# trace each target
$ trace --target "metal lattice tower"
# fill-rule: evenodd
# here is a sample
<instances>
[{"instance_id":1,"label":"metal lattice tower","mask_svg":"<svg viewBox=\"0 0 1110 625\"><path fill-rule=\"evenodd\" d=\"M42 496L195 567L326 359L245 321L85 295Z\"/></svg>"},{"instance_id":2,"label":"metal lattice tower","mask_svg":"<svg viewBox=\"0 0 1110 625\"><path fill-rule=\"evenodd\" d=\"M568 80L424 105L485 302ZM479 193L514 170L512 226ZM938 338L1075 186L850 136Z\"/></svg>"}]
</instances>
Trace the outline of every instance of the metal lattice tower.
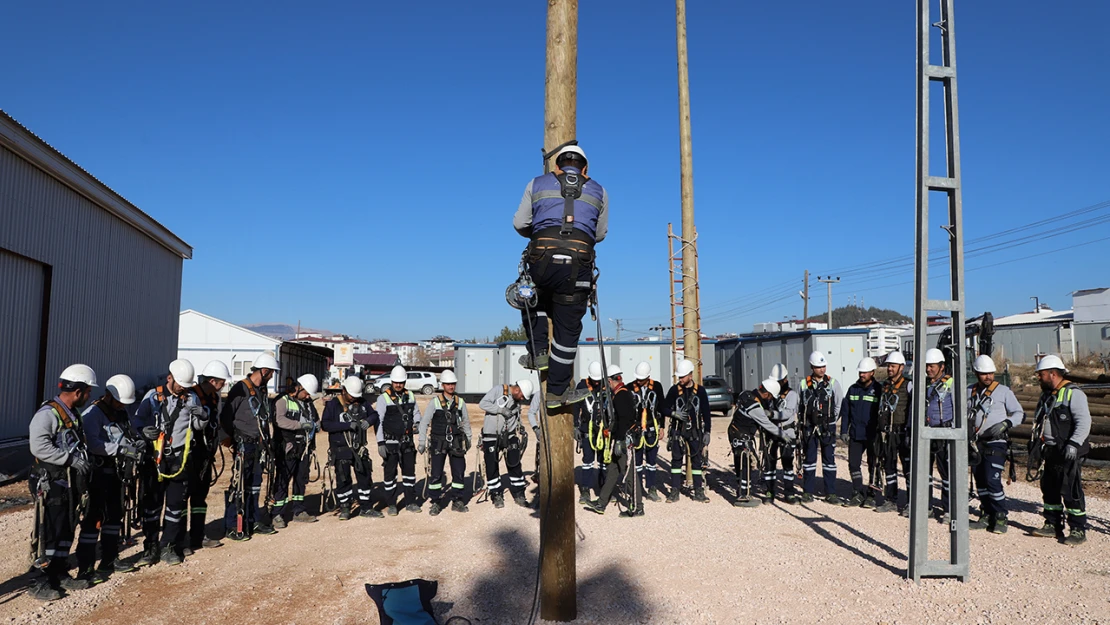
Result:
<instances>
[{"instance_id":1,"label":"metal lattice tower","mask_svg":"<svg viewBox=\"0 0 1110 625\"><path fill-rule=\"evenodd\" d=\"M915 381L912 409L913 429L910 495L910 530L908 576L917 582L922 577L956 577L963 581L969 580L968 503L968 449L965 353L965 321L963 237L954 21L953 16L954 0L940 0L940 20L933 24L930 19L930 0L918 0L917 64L917 105L916 278L913 377ZM925 360L928 311L945 311L950 314L955 348L951 355L954 403L954 421L952 428L925 428L925 416L927 380ZM950 484L948 507L950 512L949 537L949 556L947 560L928 560L928 533L930 493L930 447L933 441L941 441L947 449ZM931 191L943 192L947 195L948 224L943 226L949 242L950 280L949 299L928 300L929 242L929 195ZM941 83L944 89L947 171L943 177L929 175L929 106L930 84L935 81ZM942 65L931 65L929 49L931 26L941 29Z\"/></svg>"}]
</instances>

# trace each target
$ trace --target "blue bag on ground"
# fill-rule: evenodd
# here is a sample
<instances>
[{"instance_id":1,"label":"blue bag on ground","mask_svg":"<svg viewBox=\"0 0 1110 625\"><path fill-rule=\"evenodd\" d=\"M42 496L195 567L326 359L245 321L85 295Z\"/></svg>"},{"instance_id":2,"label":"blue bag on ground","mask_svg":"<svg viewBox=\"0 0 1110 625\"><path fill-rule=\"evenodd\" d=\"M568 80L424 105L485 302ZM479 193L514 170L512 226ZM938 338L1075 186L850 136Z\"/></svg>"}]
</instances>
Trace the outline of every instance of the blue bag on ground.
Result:
<instances>
[{"instance_id":1,"label":"blue bag on ground","mask_svg":"<svg viewBox=\"0 0 1110 625\"><path fill-rule=\"evenodd\" d=\"M421 579L415 579L402 582L383 584L366 584L366 591L377 605L381 625L437 625L431 605L431 600L436 596L438 589L438 582Z\"/></svg>"}]
</instances>

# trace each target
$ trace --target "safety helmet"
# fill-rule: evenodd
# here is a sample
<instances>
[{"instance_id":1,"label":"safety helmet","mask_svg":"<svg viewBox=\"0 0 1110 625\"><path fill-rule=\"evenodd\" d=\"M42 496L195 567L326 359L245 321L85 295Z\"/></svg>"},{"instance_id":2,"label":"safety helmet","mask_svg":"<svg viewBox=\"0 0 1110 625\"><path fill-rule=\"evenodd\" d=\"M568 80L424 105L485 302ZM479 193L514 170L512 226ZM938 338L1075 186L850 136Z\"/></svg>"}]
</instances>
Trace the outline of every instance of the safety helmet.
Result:
<instances>
[{"instance_id":1,"label":"safety helmet","mask_svg":"<svg viewBox=\"0 0 1110 625\"><path fill-rule=\"evenodd\" d=\"M529 380L525 379L520 379L515 384L519 389L525 401L526 400L530 400L534 391L533 383Z\"/></svg>"},{"instance_id":2,"label":"safety helmet","mask_svg":"<svg viewBox=\"0 0 1110 625\"><path fill-rule=\"evenodd\" d=\"M191 362L185 359L178 359L171 362L169 366L169 372L178 385L185 388L190 388L196 384L196 380L195 369Z\"/></svg>"},{"instance_id":3,"label":"safety helmet","mask_svg":"<svg viewBox=\"0 0 1110 625\"><path fill-rule=\"evenodd\" d=\"M227 367L222 361L214 360L207 364L201 374L203 377L226 380L230 380L231 376Z\"/></svg>"},{"instance_id":4,"label":"safety helmet","mask_svg":"<svg viewBox=\"0 0 1110 625\"><path fill-rule=\"evenodd\" d=\"M894 364L905 365L906 363L904 356L901 351L893 351L888 354L886 358L886 364Z\"/></svg>"},{"instance_id":5,"label":"safety helmet","mask_svg":"<svg viewBox=\"0 0 1110 625\"><path fill-rule=\"evenodd\" d=\"M356 376L350 376L343 380L342 385L343 389L352 397L361 397L363 393L364 385L362 380Z\"/></svg>"},{"instance_id":6,"label":"safety helmet","mask_svg":"<svg viewBox=\"0 0 1110 625\"><path fill-rule=\"evenodd\" d=\"M390 382L396 383L399 382L407 382L407 375L406 371L404 367L400 365L395 365L392 369L390 373Z\"/></svg>"},{"instance_id":7,"label":"safety helmet","mask_svg":"<svg viewBox=\"0 0 1110 625\"><path fill-rule=\"evenodd\" d=\"M785 380L788 376L788 370L785 365L780 363L781 364L775 364L772 368L769 377L770 379L779 380Z\"/></svg>"},{"instance_id":8,"label":"safety helmet","mask_svg":"<svg viewBox=\"0 0 1110 625\"><path fill-rule=\"evenodd\" d=\"M1066 373L1067 369L1061 359L1056 355L1051 354L1041 358L1036 367L1036 371L1040 371L1052 369L1058 369Z\"/></svg>"},{"instance_id":9,"label":"safety helmet","mask_svg":"<svg viewBox=\"0 0 1110 625\"><path fill-rule=\"evenodd\" d=\"M129 406L135 402L135 385L132 379L128 376L124 374L118 374L109 378L106 382L105 388L116 401Z\"/></svg>"},{"instance_id":10,"label":"safety helmet","mask_svg":"<svg viewBox=\"0 0 1110 625\"><path fill-rule=\"evenodd\" d=\"M774 397L778 397L781 390L779 382L774 379L769 378L760 383L763 389Z\"/></svg>"},{"instance_id":11,"label":"safety helmet","mask_svg":"<svg viewBox=\"0 0 1110 625\"><path fill-rule=\"evenodd\" d=\"M946 361L943 352L937 348L929 348L925 355L925 364L942 364Z\"/></svg>"},{"instance_id":12,"label":"safety helmet","mask_svg":"<svg viewBox=\"0 0 1110 625\"><path fill-rule=\"evenodd\" d=\"M973 364L973 371L977 373L992 373L996 372L996 367L992 358L988 355L983 354L976 358Z\"/></svg>"},{"instance_id":13,"label":"safety helmet","mask_svg":"<svg viewBox=\"0 0 1110 625\"><path fill-rule=\"evenodd\" d=\"M83 364L74 364L65 368L59 377L61 384L59 385L70 390L74 390L82 385L92 387L97 387L96 375L93 369Z\"/></svg>"},{"instance_id":14,"label":"safety helmet","mask_svg":"<svg viewBox=\"0 0 1110 625\"><path fill-rule=\"evenodd\" d=\"M604 378L601 363L597 361L592 361L588 367L588 376L590 380L596 381L600 381Z\"/></svg>"},{"instance_id":15,"label":"safety helmet","mask_svg":"<svg viewBox=\"0 0 1110 625\"><path fill-rule=\"evenodd\" d=\"M569 154L574 154L583 161L588 162L587 156L582 148L576 145L568 145L559 150L555 157L555 163L558 165L561 160Z\"/></svg>"},{"instance_id":16,"label":"safety helmet","mask_svg":"<svg viewBox=\"0 0 1110 625\"><path fill-rule=\"evenodd\" d=\"M649 378L651 374L651 367L649 363L645 361L638 363L635 369L635 378L638 380L644 380Z\"/></svg>"},{"instance_id":17,"label":"safety helmet","mask_svg":"<svg viewBox=\"0 0 1110 625\"><path fill-rule=\"evenodd\" d=\"M876 363L874 359L870 357L865 357L859 361L857 368L857 372L874 372L876 369Z\"/></svg>"},{"instance_id":18,"label":"safety helmet","mask_svg":"<svg viewBox=\"0 0 1110 625\"><path fill-rule=\"evenodd\" d=\"M449 369L442 372L440 380L441 384L456 384L458 381L457 377L453 370Z\"/></svg>"},{"instance_id":19,"label":"safety helmet","mask_svg":"<svg viewBox=\"0 0 1110 625\"><path fill-rule=\"evenodd\" d=\"M623 375L623 371L618 365L614 364L609 364L607 368L607 376L605 377L611 378L617 376Z\"/></svg>"},{"instance_id":20,"label":"safety helmet","mask_svg":"<svg viewBox=\"0 0 1110 625\"><path fill-rule=\"evenodd\" d=\"M676 368L676 377L681 378L693 373L695 369L694 363L688 359L684 359L679 362Z\"/></svg>"},{"instance_id":21,"label":"safety helmet","mask_svg":"<svg viewBox=\"0 0 1110 625\"><path fill-rule=\"evenodd\" d=\"M315 396L319 390L319 381L313 374L305 374L298 378L297 379L297 383L311 396Z\"/></svg>"},{"instance_id":22,"label":"safety helmet","mask_svg":"<svg viewBox=\"0 0 1110 625\"><path fill-rule=\"evenodd\" d=\"M822 352L818 351L814 351L809 358L809 363L811 367L827 367L827 361L825 356Z\"/></svg>"},{"instance_id":23,"label":"safety helmet","mask_svg":"<svg viewBox=\"0 0 1110 625\"><path fill-rule=\"evenodd\" d=\"M269 369L273 371L280 371L280 367L273 355L265 353L257 357L252 364L251 370Z\"/></svg>"}]
</instances>

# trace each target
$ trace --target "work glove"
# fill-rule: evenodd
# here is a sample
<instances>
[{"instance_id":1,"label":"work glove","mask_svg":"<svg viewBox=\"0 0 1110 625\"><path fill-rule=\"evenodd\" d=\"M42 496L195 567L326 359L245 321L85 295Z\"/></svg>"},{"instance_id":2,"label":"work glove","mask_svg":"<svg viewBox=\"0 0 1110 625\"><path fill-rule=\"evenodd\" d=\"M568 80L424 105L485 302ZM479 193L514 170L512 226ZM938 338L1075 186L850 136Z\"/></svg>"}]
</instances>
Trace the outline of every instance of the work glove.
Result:
<instances>
[{"instance_id":1,"label":"work glove","mask_svg":"<svg viewBox=\"0 0 1110 625\"><path fill-rule=\"evenodd\" d=\"M361 420L357 422L357 427L364 431L368 430L370 426L370 422L367 420Z\"/></svg>"},{"instance_id":2,"label":"work glove","mask_svg":"<svg viewBox=\"0 0 1110 625\"><path fill-rule=\"evenodd\" d=\"M299 424L300 428L306 432L311 432L314 428L314 424L311 420L302 418Z\"/></svg>"},{"instance_id":3,"label":"work glove","mask_svg":"<svg viewBox=\"0 0 1110 625\"><path fill-rule=\"evenodd\" d=\"M844 432L840 434L840 441L846 444L850 443L850 435L846 432Z\"/></svg>"},{"instance_id":4,"label":"work glove","mask_svg":"<svg viewBox=\"0 0 1110 625\"><path fill-rule=\"evenodd\" d=\"M378 448L378 452L383 461L386 457L388 452L386 443L379 443Z\"/></svg>"},{"instance_id":5,"label":"work glove","mask_svg":"<svg viewBox=\"0 0 1110 625\"><path fill-rule=\"evenodd\" d=\"M581 443L583 438L582 433L577 427L573 429L573 438L576 443Z\"/></svg>"},{"instance_id":6,"label":"work glove","mask_svg":"<svg viewBox=\"0 0 1110 625\"><path fill-rule=\"evenodd\" d=\"M73 469L80 475L87 475L90 468L88 460L81 453L72 453L69 458L69 466Z\"/></svg>"},{"instance_id":7,"label":"work glove","mask_svg":"<svg viewBox=\"0 0 1110 625\"><path fill-rule=\"evenodd\" d=\"M685 422L689 421L689 415L685 410L680 411L676 410L673 414L673 418L681 422Z\"/></svg>"},{"instance_id":8,"label":"work glove","mask_svg":"<svg viewBox=\"0 0 1110 625\"><path fill-rule=\"evenodd\" d=\"M980 440L991 441L1003 438L1012 425L1011 421L1007 419L990 427L979 435Z\"/></svg>"},{"instance_id":9,"label":"work glove","mask_svg":"<svg viewBox=\"0 0 1110 625\"><path fill-rule=\"evenodd\" d=\"M703 446L707 446L710 444L711 438L711 433L707 432L703 434L702 440Z\"/></svg>"},{"instance_id":10,"label":"work glove","mask_svg":"<svg viewBox=\"0 0 1110 625\"><path fill-rule=\"evenodd\" d=\"M784 430L780 428L780 438L787 444L793 444L796 440L796 433L794 429L786 429Z\"/></svg>"},{"instance_id":11,"label":"work glove","mask_svg":"<svg viewBox=\"0 0 1110 625\"><path fill-rule=\"evenodd\" d=\"M201 430L205 428L208 422L208 415L206 410L200 406L190 406L188 410L190 417L190 423L193 430Z\"/></svg>"},{"instance_id":12,"label":"work glove","mask_svg":"<svg viewBox=\"0 0 1110 625\"><path fill-rule=\"evenodd\" d=\"M161 432L156 426L146 426L142 428L142 434L145 439L149 441L153 441L157 440Z\"/></svg>"},{"instance_id":13,"label":"work glove","mask_svg":"<svg viewBox=\"0 0 1110 625\"><path fill-rule=\"evenodd\" d=\"M117 447L117 455L134 460L138 460L140 455L138 448L129 440L123 439Z\"/></svg>"},{"instance_id":14,"label":"work glove","mask_svg":"<svg viewBox=\"0 0 1110 625\"><path fill-rule=\"evenodd\" d=\"M1066 444L1064 451L1065 459L1070 462L1075 461L1077 458L1078 451L1076 446L1072 444Z\"/></svg>"},{"instance_id":15,"label":"work glove","mask_svg":"<svg viewBox=\"0 0 1110 625\"><path fill-rule=\"evenodd\" d=\"M421 443L418 447L418 453L422 455L425 453L426 449L426 445Z\"/></svg>"},{"instance_id":16,"label":"work glove","mask_svg":"<svg viewBox=\"0 0 1110 625\"><path fill-rule=\"evenodd\" d=\"M532 428L533 432L536 437L537 441L538 440L540 435L539 426L537 425L533 425Z\"/></svg>"}]
</instances>

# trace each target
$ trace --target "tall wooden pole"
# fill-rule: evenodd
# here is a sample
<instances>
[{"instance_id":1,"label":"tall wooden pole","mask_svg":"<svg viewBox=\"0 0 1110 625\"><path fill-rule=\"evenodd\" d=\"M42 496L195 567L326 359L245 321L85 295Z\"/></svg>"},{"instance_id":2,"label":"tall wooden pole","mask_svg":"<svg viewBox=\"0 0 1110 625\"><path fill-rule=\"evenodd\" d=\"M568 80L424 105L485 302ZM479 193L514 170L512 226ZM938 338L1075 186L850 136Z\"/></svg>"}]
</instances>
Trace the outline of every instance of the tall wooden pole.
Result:
<instances>
[{"instance_id":1,"label":"tall wooden pole","mask_svg":"<svg viewBox=\"0 0 1110 625\"><path fill-rule=\"evenodd\" d=\"M701 338L696 267L697 263L694 204L692 151L686 22L685 0L676 0L676 9L680 142L682 229L683 302L684 356L695 363L695 378L700 381L702 370L700 342Z\"/></svg>"},{"instance_id":2,"label":"tall wooden pole","mask_svg":"<svg viewBox=\"0 0 1110 625\"><path fill-rule=\"evenodd\" d=\"M808 331L808 303L809 299L808 290L809 292L808 283L808 268L804 273L804 279L803 298L804 302L803 309L803 329Z\"/></svg>"},{"instance_id":3,"label":"tall wooden pole","mask_svg":"<svg viewBox=\"0 0 1110 625\"><path fill-rule=\"evenodd\" d=\"M540 615L546 621L574 621L577 615L576 592L575 513L573 451L573 422L570 408L564 407L556 410L545 411L544 426L541 430L540 479L539 485L541 550L540 573ZM578 0L548 0L546 54L544 149L549 150L576 137L577 45ZM541 377L541 392L546 396L547 377L545 371Z\"/></svg>"}]
</instances>

